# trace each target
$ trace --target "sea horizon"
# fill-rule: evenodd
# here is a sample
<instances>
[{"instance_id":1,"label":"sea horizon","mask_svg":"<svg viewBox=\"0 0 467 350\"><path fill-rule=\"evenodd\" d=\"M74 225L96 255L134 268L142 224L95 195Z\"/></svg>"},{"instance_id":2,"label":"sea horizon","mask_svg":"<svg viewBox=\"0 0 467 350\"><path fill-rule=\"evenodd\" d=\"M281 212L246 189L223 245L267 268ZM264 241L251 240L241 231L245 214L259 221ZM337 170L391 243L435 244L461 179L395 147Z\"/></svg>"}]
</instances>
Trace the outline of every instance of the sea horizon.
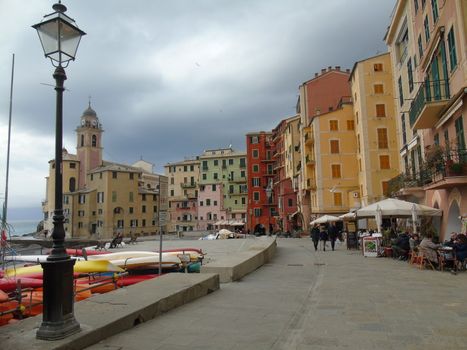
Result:
<instances>
[{"instance_id":1,"label":"sea horizon","mask_svg":"<svg viewBox=\"0 0 467 350\"><path fill-rule=\"evenodd\" d=\"M21 236L33 233L35 233L37 229L37 226L41 220L34 219L31 219L27 220L10 220L7 222L9 226L10 230L9 229L11 237L12 236Z\"/></svg>"}]
</instances>

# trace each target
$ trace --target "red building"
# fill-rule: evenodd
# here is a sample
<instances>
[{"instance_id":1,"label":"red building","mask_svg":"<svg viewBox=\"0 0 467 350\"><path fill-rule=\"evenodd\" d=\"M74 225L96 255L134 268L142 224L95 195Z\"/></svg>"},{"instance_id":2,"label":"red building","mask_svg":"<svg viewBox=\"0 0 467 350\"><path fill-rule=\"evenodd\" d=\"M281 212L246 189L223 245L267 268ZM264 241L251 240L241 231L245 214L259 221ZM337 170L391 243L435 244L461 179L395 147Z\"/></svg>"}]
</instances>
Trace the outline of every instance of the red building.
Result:
<instances>
[{"instance_id":1,"label":"red building","mask_svg":"<svg viewBox=\"0 0 467 350\"><path fill-rule=\"evenodd\" d=\"M248 191L247 214L247 229L252 233L257 232L268 233L274 229L276 222L275 216L277 212L274 199L272 186L274 174L273 165L274 165L272 136L271 132L260 131L246 134L247 162L248 169L247 174Z\"/></svg>"}]
</instances>

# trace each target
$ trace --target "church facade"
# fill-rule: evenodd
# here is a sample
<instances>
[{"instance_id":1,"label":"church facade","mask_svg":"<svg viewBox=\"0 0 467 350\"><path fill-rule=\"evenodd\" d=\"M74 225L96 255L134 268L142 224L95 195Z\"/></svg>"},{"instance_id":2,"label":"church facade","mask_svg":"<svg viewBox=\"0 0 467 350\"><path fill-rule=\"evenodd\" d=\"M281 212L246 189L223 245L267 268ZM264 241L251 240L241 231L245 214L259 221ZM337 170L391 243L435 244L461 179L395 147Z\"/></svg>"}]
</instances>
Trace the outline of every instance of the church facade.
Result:
<instances>
[{"instance_id":1,"label":"church facade","mask_svg":"<svg viewBox=\"0 0 467 350\"><path fill-rule=\"evenodd\" d=\"M104 130L95 111L89 106L83 113L80 119L80 125L76 128L77 142L76 154L70 154L63 148L63 162L62 166L63 180L63 207L65 219L64 227L67 237L93 238L98 239L111 237L116 233L121 233L126 236L133 234L146 235L155 234L161 229L165 232L165 226L158 220L160 211L167 211L168 202L167 198L168 184L166 176L154 173L153 164L141 160L131 165L120 164L103 160L102 155L103 151L102 136ZM44 217L44 229L51 233L53 227L54 195L55 173L55 160L50 160L49 165L49 175L46 179L46 198L42 205Z\"/></svg>"}]
</instances>

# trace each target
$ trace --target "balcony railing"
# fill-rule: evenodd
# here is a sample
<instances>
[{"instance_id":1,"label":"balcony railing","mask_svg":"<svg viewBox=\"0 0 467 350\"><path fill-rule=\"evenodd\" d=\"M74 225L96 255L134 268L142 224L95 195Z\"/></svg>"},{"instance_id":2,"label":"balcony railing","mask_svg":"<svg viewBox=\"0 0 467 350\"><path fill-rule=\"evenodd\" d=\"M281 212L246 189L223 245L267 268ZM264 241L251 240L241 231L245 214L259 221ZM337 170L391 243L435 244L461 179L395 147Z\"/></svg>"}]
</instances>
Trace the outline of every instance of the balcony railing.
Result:
<instances>
[{"instance_id":1,"label":"balcony railing","mask_svg":"<svg viewBox=\"0 0 467 350\"><path fill-rule=\"evenodd\" d=\"M189 182L187 183L181 183L181 187L184 188L192 188L196 187L196 182Z\"/></svg>"},{"instance_id":2,"label":"balcony railing","mask_svg":"<svg viewBox=\"0 0 467 350\"><path fill-rule=\"evenodd\" d=\"M429 161L422 164L418 172L412 173L402 173L389 181L388 188L386 195L390 196L404 189L428 186L430 187L434 187L438 186L445 187L449 186L449 184L440 183L444 180L452 180L456 177L463 177L467 176L467 149L459 149L447 151L437 154L439 156ZM455 180L450 182L451 185L455 185ZM461 178L461 182L463 183L466 181Z\"/></svg>"},{"instance_id":3,"label":"balcony railing","mask_svg":"<svg viewBox=\"0 0 467 350\"><path fill-rule=\"evenodd\" d=\"M412 101L409 113L410 123L411 127L418 129L432 128L439 119L439 113L450 98L449 85L448 80L442 80L430 81L428 80L421 84L419 89L413 101Z\"/></svg>"}]
</instances>

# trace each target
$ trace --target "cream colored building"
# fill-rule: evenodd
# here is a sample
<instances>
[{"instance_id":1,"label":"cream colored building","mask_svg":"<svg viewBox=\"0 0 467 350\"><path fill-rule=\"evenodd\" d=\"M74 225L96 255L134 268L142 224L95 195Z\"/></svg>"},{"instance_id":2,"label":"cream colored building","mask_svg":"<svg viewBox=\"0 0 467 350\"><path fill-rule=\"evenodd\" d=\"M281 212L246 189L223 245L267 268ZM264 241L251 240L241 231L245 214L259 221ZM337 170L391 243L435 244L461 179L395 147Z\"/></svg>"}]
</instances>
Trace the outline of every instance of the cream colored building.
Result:
<instances>
[{"instance_id":1,"label":"cream colored building","mask_svg":"<svg viewBox=\"0 0 467 350\"><path fill-rule=\"evenodd\" d=\"M191 231L198 230L198 209L197 205L199 176L199 168L200 160L196 159L188 159L179 162L169 163L165 166L165 174L168 179L169 211L170 220L168 224L168 232Z\"/></svg>"},{"instance_id":2,"label":"cream colored building","mask_svg":"<svg viewBox=\"0 0 467 350\"><path fill-rule=\"evenodd\" d=\"M393 79L390 54L386 53L355 62L350 78L353 103L354 122L357 146L358 182L360 190L352 192L355 208L368 205L384 198L388 195L388 181L399 174L399 145L397 141L397 122L398 118L395 108L395 101L393 91Z\"/></svg>"},{"instance_id":3,"label":"cream colored building","mask_svg":"<svg viewBox=\"0 0 467 350\"><path fill-rule=\"evenodd\" d=\"M81 122L76 130L77 136L77 155L69 154L64 148L63 153L63 207L65 219L64 227L67 237L108 238L118 231L128 236L132 233L143 235L153 234L159 231L158 215L160 211L167 211L168 204L167 197L167 180L165 176L154 173L152 164L141 160L130 166L102 160L102 137L103 129L95 111L89 106L80 118ZM53 228L54 192L55 177L54 173L55 161L51 160L49 164L49 175L46 179L46 198L42 205L44 216L44 228L50 232Z\"/></svg>"}]
</instances>

